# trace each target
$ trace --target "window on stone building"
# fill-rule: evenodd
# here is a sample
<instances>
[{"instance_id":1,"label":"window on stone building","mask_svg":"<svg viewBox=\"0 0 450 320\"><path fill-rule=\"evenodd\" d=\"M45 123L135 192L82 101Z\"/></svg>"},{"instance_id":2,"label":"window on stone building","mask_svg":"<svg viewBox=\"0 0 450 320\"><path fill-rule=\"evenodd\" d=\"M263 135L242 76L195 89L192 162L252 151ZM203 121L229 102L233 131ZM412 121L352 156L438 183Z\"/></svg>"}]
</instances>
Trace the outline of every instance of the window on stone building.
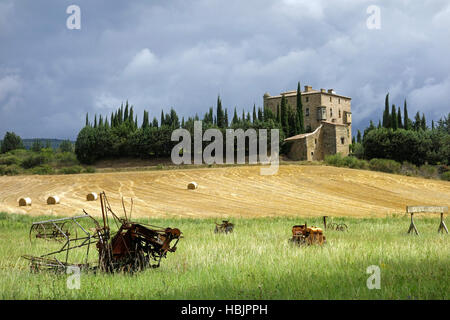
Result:
<instances>
[{"instance_id":1,"label":"window on stone building","mask_svg":"<svg viewBox=\"0 0 450 320\"><path fill-rule=\"evenodd\" d=\"M341 110L339 108L339 118L341 118Z\"/></svg>"},{"instance_id":2,"label":"window on stone building","mask_svg":"<svg viewBox=\"0 0 450 320\"><path fill-rule=\"evenodd\" d=\"M341 102L339 97L338 100L339 105Z\"/></svg>"},{"instance_id":3,"label":"window on stone building","mask_svg":"<svg viewBox=\"0 0 450 320\"><path fill-rule=\"evenodd\" d=\"M305 112L305 116L309 116L309 108L306 108Z\"/></svg>"},{"instance_id":4,"label":"window on stone building","mask_svg":"<svg viewBox=\"0 0 450 320\"><path fill-rule=\"evenodd\" d=\"M314 154L314 152L311 152L311 156L315 155Z\"/></svg>"},{"instance_id":5,"label":"window on stone building","mask_svg":"<svg viewBox=\"0 0 450 320\"><path fill-rule=\"evenodd\" d=\"M333 111L331 107L330 109L330 118L334 117L333 116Z\"/></svg>"},{"instance_id":6,"label":"window on stone building","mask_svg":"<svg viewBox=\"0 0 450 320\"><path fill-rule=\"evenodd\" d=\"M307 102L309 102L309 97L306 97L305 100Z\"/></svg>"},{"instance_id":7,"label":"window on stone building","mask_svg":"<svg viewBox=\"0 0 450 320\"><path fill-rule=\"evenodd\" d=\"M317 139L315 139L315 143L317 146Z\"/></svg>"},{"instance_id":8,"label":"window on stone building","mask_svg":"<svg viewBox=\"0 0 450 320\"><path fill-rule=\"evenodd\" d=\"M341 144L344 144L345 142L345 138L343 137L341 137Z\"/></svg>"},{"instance_id":9,"label":"window on stone building","mask_svg":"<svg viewBox=\"0 0 450 320\"><path fill-rule=\"evenodd\" d=\"M332 97L329 97L330 102L332 102Z\"/></svg>"}]
</instances>

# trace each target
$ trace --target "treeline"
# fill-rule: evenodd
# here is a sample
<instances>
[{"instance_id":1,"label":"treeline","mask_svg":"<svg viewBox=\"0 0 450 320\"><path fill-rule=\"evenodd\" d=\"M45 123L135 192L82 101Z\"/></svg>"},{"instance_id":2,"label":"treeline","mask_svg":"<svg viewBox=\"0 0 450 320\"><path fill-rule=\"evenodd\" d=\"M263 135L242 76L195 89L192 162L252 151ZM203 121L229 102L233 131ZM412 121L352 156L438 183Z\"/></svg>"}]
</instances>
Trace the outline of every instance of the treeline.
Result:
<instances>
[{"instance_id":1,"label":"treeline","mask_svg":"<svg viewBox=\"0 0 450 320\"><path fill-rule=\"evenodd\" d=\"M403 116L400 107L396 108L395 103L389 108L389 93L386 96L382 120L379 121L376 127L372 120L365 130L363 136L358 129L357 135L352 144L352 154L360 158L368 159L379 158L389 159L401 162L407 161L416 165L431 164L448 164L450 159L450 113L442 118L436 123L432 120L431 127L428 127L424 114L422 114L418 110L413 120L409 119L406 99L404 102L403 109Z\"/></svg>"},{"instance_id":2,"label":"treeline","mask_svg":"<svg viewBox=\"0 0 450 320\"><path fill-rule=\"evenodd\" d=\"M282 129L277 117L270 110L253 107L253 114L243 111L239 116L236 107L230 121L227 107L223 108L220 95L217 100L216 110L212 107L200 118L197 114L193 117L181 118L172 107L168 113L162 111L159 120L155 116L150 122L149 111L144 111L142 120L139 124L133 108L126 102L125 107L123 104L114 112L107 117L95 115L93 123L89 119L89 115L86 115L85 127L79 132L75 145L75 152L80 162L89 164L101 159L123 157L152 158L169 157L173 148L178 142L170 141L173 130L180 128L186 129L193 134L194 130L194 121L202 120L203 131L212 128L220 129L225 137L225 129L236 129L240 128L244 130L251 129ZM280 131L280 142L284 140L284 133ZM207 145L209 141L202 144Z\"/></svg>"}]
</instances>

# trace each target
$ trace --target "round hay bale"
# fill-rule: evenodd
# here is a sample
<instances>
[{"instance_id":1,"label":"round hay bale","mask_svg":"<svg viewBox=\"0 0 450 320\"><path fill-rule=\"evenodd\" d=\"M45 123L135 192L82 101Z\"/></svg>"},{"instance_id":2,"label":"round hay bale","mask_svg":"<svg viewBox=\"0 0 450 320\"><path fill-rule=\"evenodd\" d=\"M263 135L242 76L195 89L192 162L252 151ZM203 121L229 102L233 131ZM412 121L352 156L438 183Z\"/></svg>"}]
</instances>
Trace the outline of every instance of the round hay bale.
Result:
<instances>
[{"instance_id":1,"label":"round hay bale","mask_svg":"<svg viewBox=\"0 0 450 320\"><path fill-rule=\"evenodd\" d=\"M198 184L195 182L190 182L187 187L189 189L194 190L192 189L196 189L198 188Z\"/></svg>"},{"instance_id":2,"label":"round hay bale","mask_svg":"<svg viewBox=\"0 0 450 320\"><path fill-rule=\"evenodd\" d=\"M93 192L92 192L88 194L87 195L86 197L87 201L93 201L97 200L98 196L97 193Z\"/></svg>"},{"instance_id":3,"label":"round hay bale","mask_svg":"<svg viewBox=\"0 0 450 320\"><path fill-rule=\"evenodd\" d=\"M24 197L26 198L20 198L19 201L19 206L31 206L32 201L31 200L29 197Z\"/></svg>"},{"instance_id":4,"label":"round hay bale","mask_svg":"<svg viewBox=\"0 0 450 320\"><path fill-rule=\"evenodd\" d=\"M50 196L49 198L48 196L47 203L48 205L52 205L59 204L60 202L60 198L57 196Z\"/></svg>"}]
</instances>

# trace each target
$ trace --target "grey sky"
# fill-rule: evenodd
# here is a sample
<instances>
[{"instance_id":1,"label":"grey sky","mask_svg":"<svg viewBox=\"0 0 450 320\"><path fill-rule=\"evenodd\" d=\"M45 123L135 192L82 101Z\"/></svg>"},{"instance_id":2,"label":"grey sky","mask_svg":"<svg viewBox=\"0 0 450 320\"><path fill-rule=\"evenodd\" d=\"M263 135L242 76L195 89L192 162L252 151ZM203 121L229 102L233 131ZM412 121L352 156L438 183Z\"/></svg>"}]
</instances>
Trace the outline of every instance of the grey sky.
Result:
<instances>
[{"instance_id":1,"label":"grey sky","mask_svg":"<svg viewBox=\"0 0 450 320\"><path fill-rule=\"evenodd\" d=\"M254 104L261 106L264 92L275 94L296 88L297 80L316 88L334 88L338 93L352 97L354 129L363 129L371 118L376 121L381 117L385 93L390 92L391 102L401 106L407 97L410 117L418 110L424 111L428 120L441 118L450 111L450 2L446 0L420 1L389 1L337 0L330 1L282 0L226 0L102 1L42 1L0 0L0 137L7 131L13 131L25 138L39 137L75 139L78 131L83 125L86 112L108 114L128 98L141 120L144 108L158 118L162 108L174 107L181 116L203 115L209 107L215 105L218 93L231 115L234 108L250 110ZM81 30L66 29L67 8L71 3L81 7ZM381 30L369 30L366 25L367 9L371 4L381 7Z\"/></svg>"}]
</instances>

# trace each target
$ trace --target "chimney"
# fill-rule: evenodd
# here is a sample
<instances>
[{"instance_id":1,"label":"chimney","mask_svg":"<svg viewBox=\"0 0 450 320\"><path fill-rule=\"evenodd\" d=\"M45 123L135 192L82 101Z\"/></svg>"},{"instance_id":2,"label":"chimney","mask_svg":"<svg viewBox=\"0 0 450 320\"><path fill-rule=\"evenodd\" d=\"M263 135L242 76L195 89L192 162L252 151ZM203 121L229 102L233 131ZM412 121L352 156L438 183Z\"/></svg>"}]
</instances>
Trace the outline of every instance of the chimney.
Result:
<instances>
[{"instance_id":1,"label":"chimney","mask_svg":"<svg viewBox=\"0 0 450 320\"><path fill-rule=\"evenodd\" d=\"M310 86L304 86L305 90L305 92L309 92L312 91L312 87Z\"/></svg>"},{"instance_id":2,"label":"chimney","mask_svg":"<svg viewBox=\"0 0 450 320\"><path fill-rule=\"evenodd\" d=\"M320 88L321 92L322 93L326 93L326 90L322 88L321 90Z\"/></svg>"},{"instance_id":3,"label":"chimney","mask_svg":"<svg viewBox=\"0 0 450 320\"><path fill-rule=\"evenodd\" d=\"M335 94L335 93L334 89L328 89L328 93L331 94Z\"/></svg>"}]
</instances>

